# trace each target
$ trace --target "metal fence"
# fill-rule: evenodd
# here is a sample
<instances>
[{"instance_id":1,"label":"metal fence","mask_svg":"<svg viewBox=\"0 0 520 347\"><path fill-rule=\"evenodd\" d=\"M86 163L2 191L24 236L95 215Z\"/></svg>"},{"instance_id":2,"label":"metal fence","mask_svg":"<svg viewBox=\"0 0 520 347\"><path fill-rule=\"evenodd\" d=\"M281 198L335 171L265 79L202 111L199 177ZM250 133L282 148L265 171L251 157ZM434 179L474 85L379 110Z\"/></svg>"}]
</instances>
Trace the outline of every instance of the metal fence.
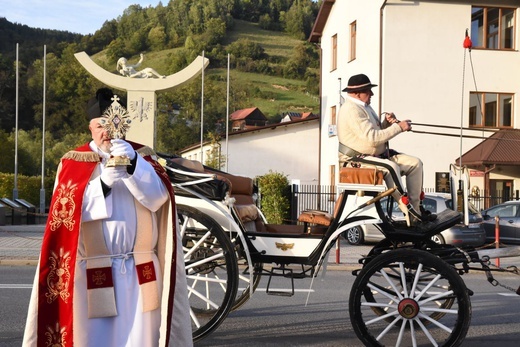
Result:
<instances>
[{"instance_id":1,"label":"metal fence","mask_svg":"<svg viewBox=\"0 0 520 347\"><path fill-rule=\"evenodd\" d=\"M291 185L291 220L295 222L303 210L315 210L326 211L332 214L334 210L335 202L337 198L336 186L324 185Z\"/></svg>"},{"instance_id":2,"label":"metal fence","mask_svg":"<svg viewBox=\"0 0 520 347\"><path fill-rule=\"evenodd\" d=\"M478 210L483 210L498 204L505 203L503 202L514 200L520 200L520 193L517 189L513 195L508 191L491 191L488 195L485 191L479 196L470 196L470 200L473 204Z\"/></svg>"},{"instance_id":3,"label":"metal fence","mask_svg":"<svg viewBox=\"0 0 520 347\"><path fill-rule=\"evenodd\" d=\"M291 220L295 222L303 210L317 210L326 211L332 214L334 210L335 203L337 196L336 186L324 185L291 185ZM513 191L501 191L496 190L488 192L482 191L479 196L471 195L469 201L480 211L501 203L512 200L520 200L520 190ZM435 193L434 189L425 189L424 190L426 194L431 193Z\"/></svg>"}]
</instances>

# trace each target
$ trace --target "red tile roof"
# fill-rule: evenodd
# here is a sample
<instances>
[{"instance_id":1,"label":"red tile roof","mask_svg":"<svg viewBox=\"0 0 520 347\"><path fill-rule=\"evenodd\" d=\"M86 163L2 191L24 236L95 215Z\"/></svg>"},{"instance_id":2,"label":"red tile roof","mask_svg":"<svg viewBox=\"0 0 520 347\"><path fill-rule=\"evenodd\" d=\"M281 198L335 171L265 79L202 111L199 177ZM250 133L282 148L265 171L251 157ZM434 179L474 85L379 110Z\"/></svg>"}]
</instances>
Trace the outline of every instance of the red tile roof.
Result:
<instances>
[{"instance_id":1,"label":"red tile roof","mask_svg":"<svg viewBox=\"0 0 520 347\"><path fill-rule=\"evenodd\" d=\"M470 167L491 165L495 164L500 165L520 165L520 129L512 129L510 130L502 130L498 131L467 152L462 157L462 164ZM459 157L454 161L459 164Z\"/></svg>"},{"instance_id":2,"label":"red tile roof","mask_svg":"<svg viewBox=\"0 0 520 347\"><path fill-rule=\"evenodd\" d=\"M258 108L256 107L251 107L253 108L249 108L238 110L234 112L230 115L230 119L233 120L237 120L244 119L252 113Z\"/></svg>"}]
</instances>

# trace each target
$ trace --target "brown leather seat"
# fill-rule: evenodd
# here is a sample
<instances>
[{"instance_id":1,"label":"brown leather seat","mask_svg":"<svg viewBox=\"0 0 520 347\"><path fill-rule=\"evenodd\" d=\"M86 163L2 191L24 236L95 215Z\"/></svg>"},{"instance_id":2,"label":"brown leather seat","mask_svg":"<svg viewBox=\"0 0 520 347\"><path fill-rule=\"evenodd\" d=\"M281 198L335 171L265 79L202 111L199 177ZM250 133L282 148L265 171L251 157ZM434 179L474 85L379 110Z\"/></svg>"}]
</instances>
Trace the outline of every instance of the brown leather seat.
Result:
<instances>
[{"instance_id":1,"label":"brown leather seat","mask_svg":"<svg viewBox=\"0 0 520 347\"><path fill-rule=\"evenodd\" d=\"M334 214L331 214L325 211L309 210L302 212L298 218L298 221L304 223L305 229L309 231L310 230L308 226L309 224L327 226L327 228L331 224L333 219L336 218L343 199L344 195L342 192L339 196L335 203Z\"/></svg>"},{"instance_id":2,"label":"brown leather seat","mask_svg":"<svg viewBox=\"0 0 520 347\"><path fill-rule=\"evenodd\" d=\"M339 182L342 183L360 184L375 185L379 185L383 184L383 180L384 176L382 171L375 168L363 168L345 167L340 168L340 173Z\"/></svg>"}]
</instances>

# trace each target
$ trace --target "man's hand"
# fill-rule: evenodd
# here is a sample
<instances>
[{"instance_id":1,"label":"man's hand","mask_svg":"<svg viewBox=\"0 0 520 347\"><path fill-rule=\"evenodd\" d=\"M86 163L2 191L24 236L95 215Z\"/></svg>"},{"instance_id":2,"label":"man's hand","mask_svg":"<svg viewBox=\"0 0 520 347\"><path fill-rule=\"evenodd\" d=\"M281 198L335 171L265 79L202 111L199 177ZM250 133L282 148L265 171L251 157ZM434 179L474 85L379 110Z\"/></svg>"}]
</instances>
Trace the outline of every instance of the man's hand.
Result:
<instances>
[{"instance_id":1,"label":"man's hand","mask_svg":"<svg viewBox=\"0 0 520 347\"><path fill-rule=\"evenodd\" d=\"M101 174L100 178L107 186L111 188L114 184L116 182L120 180L129 176L126 166L114 166L112 167L108 167L104 168L102 173Z\"/></svg>"},{"instance_id":2,"label":"man's hand","mask_svg":"<svg viewBox=\"0 0 520 347\"><path fill-rule=\"evenodd\" d=\"M396 117L394 113L392 112L385 112L385 118L387 122L391 124L396 123L400 122L399 121Z\"/></svg>"},{"instance_id":3,"label":"man's hand","mask_svg":"<svg viewBox=\"0 0 520 347\"><path fill-rule=\"evenodd\" d=\"M111 156L120 156L127 157L131 160L132 160L136 157L136 153L135 151L129 143L124 140L120 139L113 139L111 140L112 146L110 152Z\"/></svg>"},{"instance_id":4,"label":"man's hand","mask_svg":"<svg viewBox=\"0 0 520 347\"><path fill-rule=\"evenodd\" d=\"M399 121L398 123L401 128L401 129L403 132L410 131L412 128L411 124L411 120L406 120L402 121Z\"/></svg>"}]
</instances>

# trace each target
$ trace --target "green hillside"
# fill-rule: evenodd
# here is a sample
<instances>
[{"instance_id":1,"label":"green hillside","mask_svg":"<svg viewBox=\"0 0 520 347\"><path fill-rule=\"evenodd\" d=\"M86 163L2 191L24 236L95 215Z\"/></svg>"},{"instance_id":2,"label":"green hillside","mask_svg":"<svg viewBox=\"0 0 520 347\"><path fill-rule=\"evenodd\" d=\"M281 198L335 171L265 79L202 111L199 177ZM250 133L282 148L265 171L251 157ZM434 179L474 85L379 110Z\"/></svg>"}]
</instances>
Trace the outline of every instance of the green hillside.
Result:
<instances>
[{"instance_id":1,"label":"green hillside","mask_svg":"<svg viewBox=\"0 0 520 347\"><path fill-rule=\"evenodd\" d=\"M282 114L289 111L294 112L308 112L319 113L319 104L317 95L309 95L306 91L306 82L302 80L290 79L262 74L239 71L233 68L234 63L231 57L230 80L231 89L234 85L253 92L254 96L241 101L241 105L247 104L243 107L258 107L266 116L271 117ZM225 40L224 47L240 39L247 39L253 42L260 44L269 58L270 64L281 66L294 54L294 48L302 42L282 32L265 30L260 28L257 23L253 23L241 20L236 20L233 30L228 32ZM169 59L182 48L176 48L159 51L145 52L145 57L142 67L152 67L162 73L169 70ZM227 72L226 68L214 68L210 66L205 72L205 78L217 81L225 91L226 86ZM109 71L116 73L114 64L109 62L105 50L91 57L94 61ZM127 57L131 64L139 61L139 56ZM237 109L231 101L231 113Z\"/></svg>"},{"instance_id":2,"label":"green hillside","mask_svg":"<svg viewBox=\"0 0 520 347\"><path fill-rule=\"evenodd\" d=\"M245 38L258 43L264 48L266 53L270 56L286 59L292 54L294 47L301 41L296 39L295 39L283 32L277 31L269 31L261 29L258 24L241 20L235 20L235 24L232 31L229 31L224 44L229 44L241 38Z\"/></svg>"},{"instance_id":3,"label":"green hillside","mask_svg":"<svg viewBox=\"0 0 520 347\"><path fill-rule=\"evenodd\" d=\"M319 113L319 57L316 47L306 42L319 9L320 4L311 0L275 0L267 1L233 0L177 0L153 7L130 6L116 19L107 21L92 35L77 35L66 32L36 29L0 20L0 111L0 138L7 149L5 158L0 162L0 172L12 173L13 168L15 141L13 129L18 125L19 173L30 176L41 173L41 135L45 119L45 167L50 169L45 176L53 176L60 159L65 151L83 143L89 135L85 124L84 105L102 84L87 72L73 56L83 50L101 67L115 74L117 60L123 56L132 64L138 63L140 53L146 55L140 69L150 67L165 75L173 74L183 69L203 52L211 62L204 75L204 104L203 125L201 121L201 78L195 79L176 89L159 92L157 100L157 150L166 153L174 153L200 140L201 132L207 140L222 132L226 123L227 101L227 56L231 54L229 111L233 112L239 109L257 107L265 114L271 124L276 123L287 112L308 112ZM15 82L14 43L20 43L20 60L19 83ZM41 58L43 44L47 47L45 61ZM43 100L42 93L44 81L46 94ZM18 103L13 102L18 94Z\"/></svg>"}]
</instances>

